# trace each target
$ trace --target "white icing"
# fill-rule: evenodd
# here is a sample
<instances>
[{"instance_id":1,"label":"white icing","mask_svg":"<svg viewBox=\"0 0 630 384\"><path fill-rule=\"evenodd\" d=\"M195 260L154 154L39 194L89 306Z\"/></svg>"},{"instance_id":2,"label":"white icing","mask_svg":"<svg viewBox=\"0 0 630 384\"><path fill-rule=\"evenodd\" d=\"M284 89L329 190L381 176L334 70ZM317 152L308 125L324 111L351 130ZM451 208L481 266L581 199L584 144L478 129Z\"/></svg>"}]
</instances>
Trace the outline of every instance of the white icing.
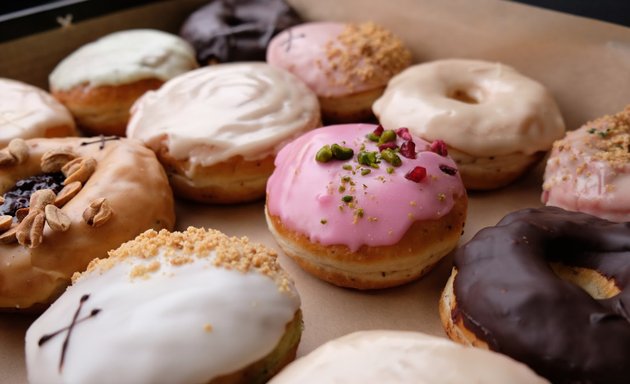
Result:
<instances>
[{"instance_id":1,"label":"white icing","mask_svg":"<svg viewBox=\"0 0 630 384\"><path fill-rule=\"evenodd\" d=\"M374 103L373 110L386 129L406 127L424 139L431 141L442 139L450 146L471 155L487 157L521 153L528 155L549 149L553 142L564 135L564 122L557 106L549 92L539 83L522 75L512 68L503 64L472 60L450 59L431 62L410 67L391 80L383 96ZM455 91L462 91L477 99L478 103L466 103L451 97Z\"/></svg>"},{"instance_id":2,"label":"white icing","mask_svg":"<svg viewBox=\"0 0 630 384\"><path fill-rule=\"evenodd\" d=\"M0 78L0 148L5 147L12 139L17 138L27 139L45 136L48 128L64 126L74 127L75 123L67 109L50 95L44 91L28 84L12 80Z\"/></svg>"},{"instance_id":3,"label":"white icing","mask_svg":"<svg viewBox=\"0 0 630 384\"><path fill-rule=\"evenodd\" d=\"M480 383L487 384L526 384L549 383L537 375L526 366L503 355L486 350L462 346L445 339L430 336L415 332L391 331L364 331L350 334L322 345L308 355L292 363L268 383L273 384L343 383L438 384Z\"/></svg>"},{"instance_id":4,"label":"white icing","mask_svg":"<svg viewBox=\"0 0 630 384\"><path fill-rule=\"evenodd\" d=\"M262 63L240 63L236 64L223 64L201 68L178 77L164 84L159 90L149 92L139 99L132 108L132 116L127 129L127 136L139 139L156 151L165 143L170 155L179 160L188 159L191 163L207 166L221 162L238 155L248 160L260 159L275 153L288 141L299 135L319 121L319 106L316 95L303 83L287 71Z\"/></svg>"},{"instance_id":5,"label":"white icing","mask_svg":"<svg viewBox=\"0 0 630 384\"><path fill-rule=\"evenodd\" d=\"M161 263L160 270L147 277L130 278L131 263L123 262L104 272L98 270L83 274L28 330L26 336L26 358L29 383L201 383L242 368L264 357L274 349L301 303L293 286L290 292L280 292L274 280L257 272L244 273L212 266L214 250L209 257L196 260L192 263L174 266L165 261L163 255L143 261L134 258L134 265L146 265L158 259ZM62 372L58 370L65 331L38 347L38 340L44 335L70 325L82 295L90 294L78 318L86 317L95 308L102 309L97 315L76 324L70 338Z\"/></svg>"},{"instance_id":6,"label":"white icing","mask_svg":"<svg viewBox=\"0 0 630 384\"><path fill-rule=\"evenodd\" d=\"M50 87L54 91L60 91L67 90L79 85L86 84L91 86L120 85L140 80L156 78L165 81L197 67L194 50L187 42L175 35L155 30L141 29L113 33L83 46L61 61L49 76Z\"/></svg>"}]
</instances>

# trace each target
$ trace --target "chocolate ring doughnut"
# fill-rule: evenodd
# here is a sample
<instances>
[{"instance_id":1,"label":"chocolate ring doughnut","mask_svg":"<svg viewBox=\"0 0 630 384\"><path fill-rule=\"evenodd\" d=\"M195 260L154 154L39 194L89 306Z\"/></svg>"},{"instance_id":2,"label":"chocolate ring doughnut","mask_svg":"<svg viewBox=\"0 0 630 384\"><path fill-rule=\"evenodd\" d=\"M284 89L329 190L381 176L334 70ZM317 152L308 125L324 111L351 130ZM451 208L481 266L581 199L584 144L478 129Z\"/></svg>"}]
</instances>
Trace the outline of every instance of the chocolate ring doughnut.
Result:
<instances>
[{"instance_id":1,"label":"chocolate ring doughnut","mask_svg":"<svg viewBox=\"0 0 630 384\"><path fill-rule=\"evenodd\" d=\"M107 252L148 229L173 228L175 218L172 193L165 172L152 151L142 145L138 141L114 137L76 138L14 140L0 153L0 310L21 310L38 311L51 302L65 289L74 273L83 271L94 257L105 257Z\"/></svg>"},{"instance_id":2,"label":"chocolate ring doughnut","mask_svg":"<svg viewBox=\"0 0 630 384\"><path fill-rule=\"evenodd\" d=\"M483 229L467 244L456 252L453 272L440 302L440 312L447 334L454 340L503 353L523 362L555 383L626 383L630 369L630 223L613 223L587 214L568 212L553 206L539 209L526 209L507 215L497 226Z\"/></svg>"},{"instance_id":3,"label":"chocolate ring doughnut","mask_svg":"<svg viewBox=\"0 0 630 384\"><path fill-rule=\"evenodd\" d=\"M282 0L216 0L199 9L190 15L181 27L180 36L195 48L198 62L203 65L216 62L249 61L264 61L266 49L271 38L283 30L300 23L301 19L293 9Z\"/></svg>"}]
</instances>

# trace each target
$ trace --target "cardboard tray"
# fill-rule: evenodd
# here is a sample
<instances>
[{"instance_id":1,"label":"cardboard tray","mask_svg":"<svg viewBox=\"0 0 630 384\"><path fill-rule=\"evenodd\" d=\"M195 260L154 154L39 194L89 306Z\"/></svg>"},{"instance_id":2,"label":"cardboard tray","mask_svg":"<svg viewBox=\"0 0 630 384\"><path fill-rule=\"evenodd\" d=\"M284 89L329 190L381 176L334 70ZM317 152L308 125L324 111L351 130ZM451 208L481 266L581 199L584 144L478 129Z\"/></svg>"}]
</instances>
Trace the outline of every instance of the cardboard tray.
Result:
<instances>
[{"instance_id":1,"label":"cardboard tray","mask_svg":"<svg viewBox=\"0 0 630 384\"><path fill-rule=\"evenodd\" d=\"M306 20L364 21L373 20L391 29L405 41L412 50L415 63L445 58L472 58L504 62L546 85L557 100L569 129L573 129L590 119L621 110L630 100L630 29L614 25L513 3L493 0L423 0L318 0L289 0ZM438 298L451 269L451 258L447 257L433 272L420 281L393 289L365 292L338 288L311 277L281 253L280 261L294 278L302 299L305 329L298 354L304 355L326 341L357 330L374 329L415 330L444 337L437 310ZM0 77L14 78L47 88L47 76L59 60L81 45L109 32L132 28L155 28L176 32L184 18L204 1L186 0L182 1L164 1L73 24L69 26L0 44ZM247 236L256 241L278 248L265 223L262 202L226 207L201 205L180 201L177 205L177 229L183 229L190 225L216 228L230 235ZM468 217L462 244L483 227L493 225L508 212L521 208L539 206L544 162L512 186L496 191L470 194ZM0 319L0 382L21 383L26 381L23 346L24 334L34 316L1 314Z\"/></svg>"}]
</instances>

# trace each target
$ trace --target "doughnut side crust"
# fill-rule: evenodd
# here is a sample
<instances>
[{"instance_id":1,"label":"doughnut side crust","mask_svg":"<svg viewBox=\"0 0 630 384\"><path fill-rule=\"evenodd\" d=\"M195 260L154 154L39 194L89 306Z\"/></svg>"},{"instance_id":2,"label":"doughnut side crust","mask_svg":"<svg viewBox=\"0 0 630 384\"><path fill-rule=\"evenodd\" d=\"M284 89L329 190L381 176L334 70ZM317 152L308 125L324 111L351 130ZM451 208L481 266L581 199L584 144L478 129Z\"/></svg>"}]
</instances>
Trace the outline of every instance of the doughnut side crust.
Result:
<instances>
[{"instance_id":1,"label":"doughnut side crust","mask_svg":"<svg viewBox=\"0 0 630 384\"><path fill-rule=\"evenodd\" d=\"M39 310L58 296L69 283L73 273L84 270L93 257L105 257L107 252L149 228L160 229L165 228L172 229L175 221L173 198L166 176L154 153L136 141L124 139L106 142L102 151L98 143L82 146L81 143L95 141L87 138L68 138L64 139L35 139L26 141L30 153L27 161L19 165L0 167L0 191L4 192L13 187L17 181L26 177L42 173L40 165L42 156L48 151L61 148L70 148L80 156L93 157L97 163L96 169L78 193L61 210L70 218L70 228L64 232L52 231L47 225L43 230L43 243L33 249L17 244L0 244L0 308L5 310L26 309ZM106 198L113 212L108 221L98 227L89 226L83 217L84 212L90 203L101 198Z\"/></svg>"}]
</instances>

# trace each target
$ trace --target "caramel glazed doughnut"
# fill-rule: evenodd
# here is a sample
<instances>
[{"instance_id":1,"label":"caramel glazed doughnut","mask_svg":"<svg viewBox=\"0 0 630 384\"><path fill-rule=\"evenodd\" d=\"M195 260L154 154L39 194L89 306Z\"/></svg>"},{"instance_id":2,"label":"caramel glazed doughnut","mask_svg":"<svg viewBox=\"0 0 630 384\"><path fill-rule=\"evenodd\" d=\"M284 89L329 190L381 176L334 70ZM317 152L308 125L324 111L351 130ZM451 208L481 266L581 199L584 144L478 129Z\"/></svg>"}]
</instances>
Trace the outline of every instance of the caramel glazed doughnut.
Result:
<instances>
[{"instance_id":1,"label":"caramel glazed doughnut","mask_svg":"<svg viewBox=\"0 0 630 384\"><path fill-rule=\"evenodd\" d=\"M630 370L630 223L614 223L585 214L569 212L553 206L539 209L526 209L508 215L494 227L483 229L467 244L455 253L453 271L440 301L440 315L448 336L459 342L497 351L519 360L555 383L627 384Z\"/></svg>"},{"instance_id":2,"label":"caramel glazed doughnut","mask_svg":"<svg viewBox=\"0 0 630 384\"><path fill-rule=\"evenodd\" d=\"M385 129L408 127L412 132L426 140L443 139L449 147L449 153L457 163L466 188L482 190L498 188L509 184L540 160L553 143L564 134L565 126L559 110L550 93L539 83L519 73L513 68L503 64L474 60L448 59L412 66L395 77L390 81L382 97L373 104L373 111Z\"/></svg>"},{"instance_id":3,"label":"caramel glazed doughnut","mask_svg":"<svg viewBox=\"0 0 630 384\"><path fill-rule=\"evenodd\" d=\"M8 147L0 151L0 188L3 202L0 209L0 309L37 310L54 300L69 283L73 273L83 271L93 257L105 257L107 252L149 228L172 228L175 220L172 194L164 171L150 150L133 140L100 137L92 139L76 138L13 140Z\"/></svg>"}]
</instances>

